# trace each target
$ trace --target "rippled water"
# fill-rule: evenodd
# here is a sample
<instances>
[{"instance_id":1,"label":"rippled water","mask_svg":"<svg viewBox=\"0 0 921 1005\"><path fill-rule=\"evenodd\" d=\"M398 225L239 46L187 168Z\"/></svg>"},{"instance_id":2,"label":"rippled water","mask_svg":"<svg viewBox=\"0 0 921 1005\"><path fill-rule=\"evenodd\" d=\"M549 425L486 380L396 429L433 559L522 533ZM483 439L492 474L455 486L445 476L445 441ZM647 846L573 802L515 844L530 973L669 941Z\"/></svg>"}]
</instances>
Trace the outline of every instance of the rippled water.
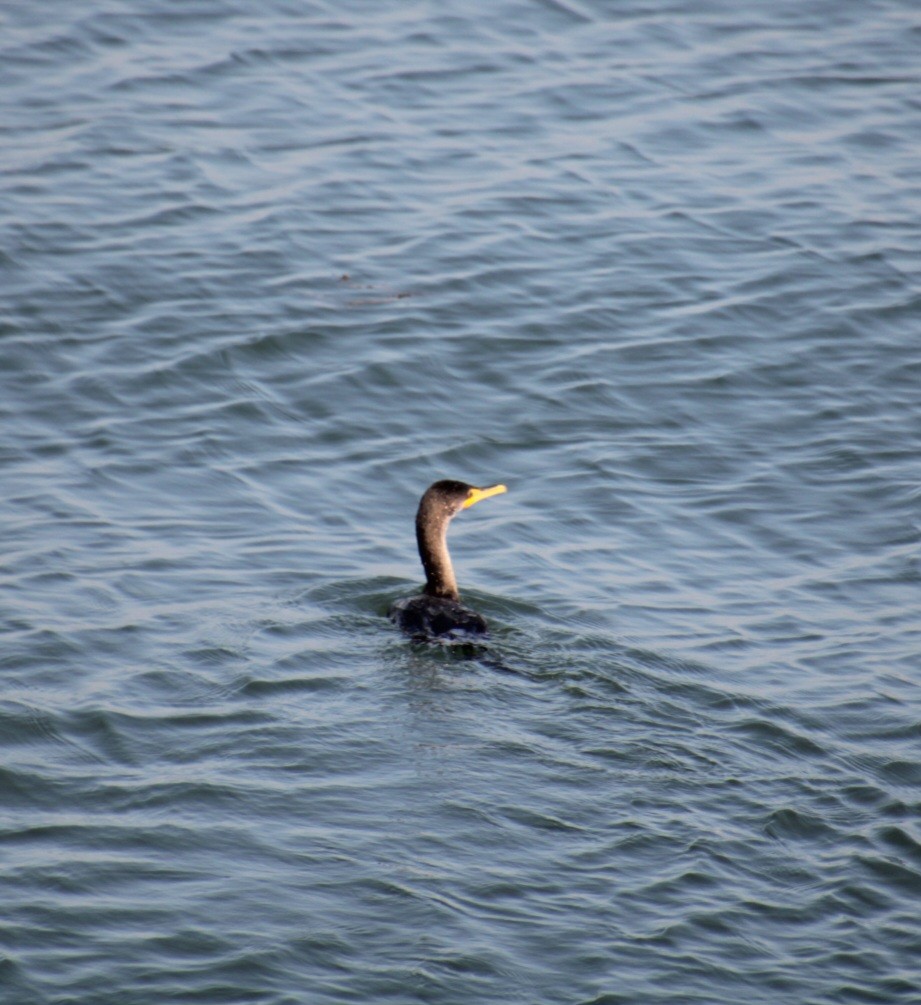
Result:
<instances>
[{"instance_id":1,"label":"rippled water","mask_svg":"<svg viewBox=\"0 0 921 1005\"><path fill-rule=\"evenodd\" d=\"M0 696L0 976L7 1002L31 1003L791 1003L917 1002L921 996L921 761L919 563L921 113L917 6L898 2L615 4L592 0L440 4L75 2L5 5L0 34L0 204L3 692ZM413 647L385 619L389 603L419 586L411 520L420 491L438 476L510 487L455 522L451 540L463 592L494 626L487 657Z\"/></svg>"}]
</instances>

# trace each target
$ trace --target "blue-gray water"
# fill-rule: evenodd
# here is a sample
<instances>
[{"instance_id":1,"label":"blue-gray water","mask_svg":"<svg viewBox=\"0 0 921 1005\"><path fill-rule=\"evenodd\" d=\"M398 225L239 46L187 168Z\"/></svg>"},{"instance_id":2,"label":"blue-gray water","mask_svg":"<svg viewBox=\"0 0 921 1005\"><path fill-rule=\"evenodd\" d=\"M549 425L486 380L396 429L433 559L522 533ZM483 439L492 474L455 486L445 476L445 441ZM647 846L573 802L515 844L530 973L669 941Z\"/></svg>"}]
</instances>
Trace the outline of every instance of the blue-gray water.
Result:
<instances>
[{"instance_id":1,"label":"blue-gray water","mask_svg":"<svg viewBox=\"0 0 921 1005\"><path fill-rule=\"evenodd\" d=\"M763 3L570 0L416 3L74 0L6 3L0 13L0 475L2 482L0 593L0 985L12 1005L452 1003L917 1003L921 997L921 626L919 576L921 477L921 20L916 3L858 0ZM494 626L487 659L412 647L384 617L389 604L420 584L411 520L420 491L438 476L510 487L454 522L451 543L463 592Z\"/></svg>"}]
</instances>

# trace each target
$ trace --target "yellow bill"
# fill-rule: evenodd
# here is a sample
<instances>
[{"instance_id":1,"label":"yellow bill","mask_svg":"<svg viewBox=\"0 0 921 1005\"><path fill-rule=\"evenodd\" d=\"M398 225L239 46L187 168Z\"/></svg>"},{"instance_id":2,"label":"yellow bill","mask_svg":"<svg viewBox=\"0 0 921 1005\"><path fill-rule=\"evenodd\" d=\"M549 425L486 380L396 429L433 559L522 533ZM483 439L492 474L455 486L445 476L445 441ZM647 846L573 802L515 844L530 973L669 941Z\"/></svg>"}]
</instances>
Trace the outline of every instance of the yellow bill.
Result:
<instances>
[{"instance_id":1,"label":"yellow bill","mask_svg":"<svg viewBox=\"0 0 921 1005\"><path fill-rule=\"evenodd\" d=\"M471 488L467 498L463 504L462 508L468 508L480 501L495 495L505 493L507 490L506 486L501 484L485 488Z\"/></svg>"}]
</instances>

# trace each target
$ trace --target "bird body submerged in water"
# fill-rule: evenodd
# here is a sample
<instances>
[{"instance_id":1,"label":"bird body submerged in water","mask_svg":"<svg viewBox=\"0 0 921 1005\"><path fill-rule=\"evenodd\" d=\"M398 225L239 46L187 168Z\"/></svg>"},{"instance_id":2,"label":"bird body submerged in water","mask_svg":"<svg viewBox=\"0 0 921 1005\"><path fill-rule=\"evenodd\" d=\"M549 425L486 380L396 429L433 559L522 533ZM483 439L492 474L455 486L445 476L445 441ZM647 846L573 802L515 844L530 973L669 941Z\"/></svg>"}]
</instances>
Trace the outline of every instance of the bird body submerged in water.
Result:
<instances>
[{"instance_id":1,"label":"bird body submerged in water","mask_svg":"<svg viewBox=\"0 0 921 1005\"><path fill-rule=\"evenodd\" d=\"M420 556L426 576L426 583L422 594L395 602L389 616L403 630L415 638L461 638L486 634L487 626L482 616L461 604L446 538L448 524L456 514L481 500L507 491L504 485L481 488L452 480L442 480L431 485L422 496L416 516L416 536Z\"/></svg>"}]
</instances>

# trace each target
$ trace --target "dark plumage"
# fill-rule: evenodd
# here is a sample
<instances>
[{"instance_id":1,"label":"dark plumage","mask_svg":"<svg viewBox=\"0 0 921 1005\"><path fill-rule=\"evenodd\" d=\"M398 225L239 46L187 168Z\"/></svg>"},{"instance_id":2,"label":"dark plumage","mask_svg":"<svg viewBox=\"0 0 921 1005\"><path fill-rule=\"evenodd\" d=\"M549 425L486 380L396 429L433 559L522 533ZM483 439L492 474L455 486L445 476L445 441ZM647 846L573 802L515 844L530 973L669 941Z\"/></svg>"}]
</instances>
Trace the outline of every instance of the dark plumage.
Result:
<instances>
[{"instance_id":1,"label":"dark plumage","mask_svg":"<svg viewBox=\"0 0 921 1005\"><path fill-rule=\"evenodd\" d=\"M416 537L420 556L426 575L426 582L422 595L396 601L390 612L390 618L414 638L434 639L486 634L487 624L479 614L461 604L446 538L448 524L457 513L483 499L507 491L504 485L480 488L452 480L442 480L431 485L422 496L416 516Z\"/></svg>"}]
</instances>

